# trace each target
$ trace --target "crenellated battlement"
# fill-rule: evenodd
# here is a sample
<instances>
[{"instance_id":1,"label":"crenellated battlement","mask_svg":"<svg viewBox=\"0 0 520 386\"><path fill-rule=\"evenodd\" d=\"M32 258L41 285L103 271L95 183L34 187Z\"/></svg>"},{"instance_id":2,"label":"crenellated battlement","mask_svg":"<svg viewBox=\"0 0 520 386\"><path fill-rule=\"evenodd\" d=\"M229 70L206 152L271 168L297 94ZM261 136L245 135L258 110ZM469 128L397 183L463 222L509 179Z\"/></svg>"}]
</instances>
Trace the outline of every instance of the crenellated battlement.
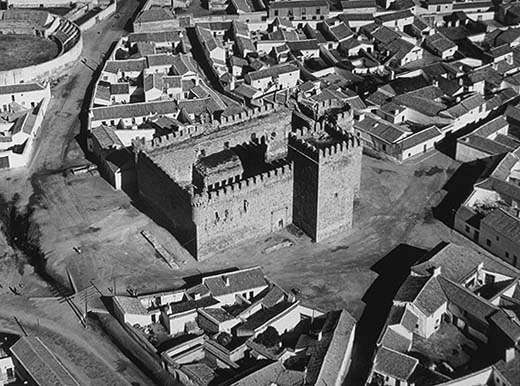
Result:
<instances>
[{"instance_id":1,"label":"crenellated battlement","mask_svg":"<svg viewBox=\"0 0 520 386\"><path fill-rule=\"evenodd\" d=\"M276 105L269 105L265 105L260 107L248 108L238 114L234 114L226 116L222 116L219 121L221 126L225 126L232 125L256 118L260 116L275 112L281 108Z\"/></svg>"},{"instance_id":2,"label":"crenellated battlement","mask_svg":"<svg viewBox=\"0 0 520 386\"><path fill-rule=\"evenodd\" d=\"M133 140L132 143L134 149L145 150L151 151L155 149L166 147L173 144L177 144L187 140L193 137L201 135L205 132L206 127L202 125L196 126L187 126L179 128L179 130L167 134L162 136L156 137L150 140L146 140L145 138L138 138Z\"/></svg>"},{"instance_id":3,"label":"crenellated battlement","mask_svg":"<svg viewBox=\"0 0 520 386\"><path fill-rule=\"evenodd\" d=\"M324 142L319 146L312 143L312 138L309 134L315 133L314 130L307 128L301 128L290 134L289 139L289 147L293 150L317 162L340 153L350 152L355 149L361 147L360 139L348 133L347 133L334 129L329 129L334 131L334 133L329 132L330 138L334 140L330 143Z\"/></svg>"},{"instance_id":4,"label":"crenellated battlement","mask_svg":"<svg viewBox=\"0 0 520 386\"><path fill-rule=\"evenodd\" d=\"M221 187L215 190L209 191L205 190L192 196L192 207L200 207L210 204L213 200L231 195L243 194L255 189L260 185L264 185L268 182L274 182L286 179L292 172L293 168L292 161L285 161L284 164L276 168L265 172Z\"/></svg>"},{"instance_id":5,"label":"crenellated battlement","mask_svg":"<svg viewBox=\"0 0 520 386\"><path fill-rule=\"evenodd\" d=\"M315 134L321 131L320 127L313 127L304 126L297 128L293 128L291 133L289 134L292 134L298 137L307 137Z\"/></svg>"},{"instance_id":6,"label":"crenellated battlement","mask_svg":"<svg viewBox=\"0 0 520 386\"><path fill-rule=\"evenodd\" d=\"M213 131L213 129L230 126L248 121L280 110L280 108L272 105L265 105L265 106L253 108L254 109L248 108L240 113L220 118L220 120L215 120L211 123L205 124L201 124L179 127L177 131L158 137L148 141L147 142L143 137L133 141L134 148L151 151L157 149L167 147L171 145L180 143L194 137L200 136Z\"/></svg>"},{"instance_id":7,"label":"crenellated battlement","mask_svg":"<svg viewBox=\"0 0 520 386\"><path fill-rule=\"evenodd\" d=\"M319 161L319 149L305 140L304 138L299 138L295 133L289 133L289 151L294 151L300 154L317 162Z\"/></svg>"}]
</instances>

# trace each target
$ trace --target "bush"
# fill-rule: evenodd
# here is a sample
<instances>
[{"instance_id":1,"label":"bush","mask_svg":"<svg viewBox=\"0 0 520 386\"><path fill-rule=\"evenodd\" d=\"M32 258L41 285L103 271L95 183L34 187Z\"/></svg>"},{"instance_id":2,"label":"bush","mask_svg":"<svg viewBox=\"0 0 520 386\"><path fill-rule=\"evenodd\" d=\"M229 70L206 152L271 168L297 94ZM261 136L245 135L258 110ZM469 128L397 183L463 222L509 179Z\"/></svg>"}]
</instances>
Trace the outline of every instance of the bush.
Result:
<instances>
[{"instance_id":1,"label":"bush","mask_svg":"<svg viewBox=\"0 0 520 386\"><path fill-rule=\"evenodd\" d=\"M217 338L217 341L220 345L225 346L229 344L232 340L232 338L230 334L226 332L223 332L219 334Z\"/></svg>"},{"instance_id":2,"label":"bush","mask_svg":"<svg viewBox=\"0 0 520 386\"><path fill-rule=\"evenodd\" d=\"M280 336L277 330L273 327L269 326L263 333L259 334L257 338L256 337L255 342L263 345L268 348L274 347L279 345L281 341Z\"/></svg>"}]
</instances>

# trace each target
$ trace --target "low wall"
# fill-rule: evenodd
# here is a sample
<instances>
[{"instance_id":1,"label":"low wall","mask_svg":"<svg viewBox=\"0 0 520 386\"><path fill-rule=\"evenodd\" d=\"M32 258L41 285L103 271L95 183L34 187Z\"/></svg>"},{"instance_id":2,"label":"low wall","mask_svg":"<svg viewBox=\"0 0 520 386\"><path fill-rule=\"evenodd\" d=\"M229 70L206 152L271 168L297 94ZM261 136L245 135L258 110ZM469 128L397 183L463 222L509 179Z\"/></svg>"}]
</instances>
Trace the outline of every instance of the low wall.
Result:
<instances>
[{"instance_id":1,"label":"low wall","mask_svg":"<svg viewBox=\"0 0 520 386\"><path fill-rule=\"evenodd\" d=\"M15 153L12 151L0 151L0 158L5 157L9 158L9 169L17 168L26 166L32 157L34 142L39 131L40 131L47 108L51 98L44 98L38 111L36 119L32 128L31 134L27 140L25 147L22 153Z\"/></svg>"},{"instance_id":2,"label":"low wall","mask_svg":"<svg viewBox=\"0 0 520 386\"><path fill-rule=\"evenodd\" d=\"M29 81L46 79L55 75L64 70L75 62L80 56L82 51L83 45L82 37L80 36L78 42L69 50L62 55L46 62L31 66L4 71L0 71L0 85L14 84Z\"/></svg>"},{"instance_id":3,"label":"low wall","mask_svg":"<svg viewBox=\"0 0 520 386\"><path fill-rule=\"evenodd\" d=\"M45 1L39 0L7 0L7 6L17 8L38 8L41 4L45 4L46 7L70 7L71 0L43 0ZM90 2L97 2L97 0L90 0Z\"/></svg>"},{"instance_id":4,"label":"low wall","mask_svg":"<svg viewBox=\"0 0 520 386\"><path fill-rule=\"evenodd\" d=\"M98 22L103 20L109 17L115 13L116 11L117 6L117 2L118 1L114 0L110 3L110 5L96 14L92 15L92 17L87 20L80 25L79 26L80 30L82 31L86 31L91 28Z\"/></svg>"}]
</instances>

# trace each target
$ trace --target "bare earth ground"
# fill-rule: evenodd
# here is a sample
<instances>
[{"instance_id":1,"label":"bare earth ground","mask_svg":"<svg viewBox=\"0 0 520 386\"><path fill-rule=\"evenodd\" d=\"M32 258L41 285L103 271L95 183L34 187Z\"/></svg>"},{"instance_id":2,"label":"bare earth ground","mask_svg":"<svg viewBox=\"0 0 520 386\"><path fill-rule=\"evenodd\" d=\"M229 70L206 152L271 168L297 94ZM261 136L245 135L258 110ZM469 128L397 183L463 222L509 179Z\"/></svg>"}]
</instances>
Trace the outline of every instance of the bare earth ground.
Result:
<instances>
[{"instance_id":1,"label":"bare earth ground","mask_svg":"<svg viewBox=\"0 0 520 386\"><path fill-rule=\"evenodd\" d=\"M264 237L244 244L203 262L196 262L177 242L170 234L137 209L125 194L114 190L99 176L85 175L64 177L60 174L42 175L35 180L41 199L35 217L41 228L42 249L47 254L49 270L63 277L70 273L78 289L87 287L91 279L100 287L114 289L121 294L130 288L145 291L176 287L182 284L181 278L203 272L231 267L261 266L269 276L288 289L299 288L304 302L323 310L344 307L359 318L364 306L362 296L378 275L370 269L374 264L399 244L403 243L427 249L444 240L471 245L470 241L454 233L446 226L433 218L430 210L442 197L441 188L459 164L441 153L433 152L414 162L401 165L364 156L361 193L355 211L354 230L348 235L340 235L317 245L305 236L297 236L286 231ZM186 263L180 270L170 270L141 235L142 229L153 233L165 247ZM265 249L289 238L295 245L266 253Z\"/></svg>"},{"instance_id":2,"label":"bare earth ground","mask_svg":"<svg viewBox=\"0 0 520 386\"><path fill-rule=\"evenodd\" d=\"M7 244L5 238L0 234L0 329L21 335L23 332L14 318L18 320L28 334L40 336L67 366L82 385L124 385L141 386L153 384L111 341L106 335L95 326L84 329L69 305L60 298L33 299L32 296L49 296L52 292L50 286L33 273L32 267L27 264L23 256L17 255ZM92 77L91 68L95 68L100 61L101 54L109 49L110 45L120 37L126 22L133 14L140 3L136 0L120 0L118 4L119 19L110 18L84 34L84 46L83 55L89 67L79 62L52 90L53 97L35 145L36 150L30 165L24 170L1 171L0 176L0 193L8 200L15 193L21 194L20 208L24 207L33 193L30 177L33 173L44 174L60 169L65 166L86 162L74 138L80 132L79 113L87 87ZM16 296L9 290L9 286L15 287L23 296Z\"/></svg>"},{"instance_id":3,"label":"bare earth ground","mask_svg":"<svg viewBox=\"0 0 520 386\"><path fill-rule=\"evenodd\" d=\"M59 53L59 48L56 43L49 39L44 38L31 35L18 35L0 34L0 69L5 70L33 65L45 62L56 57Z\"/></svg>"},{"instance_id":4,"label":"bare earth ground","mask_svg":"<svg viewBox=\"0 0 520 386\"><path fill-rule=\"evenodd\" d=\"M91 280L104 292L125 293L127 288L151 290L181 286L183 277L217 269L261 265L269 276L288 289L300 288L303 302L324 310L344 307L359 318L364 308L362 296L378 276L370 268L396 246L404 243L428 249L442 240L453 241L474 247L470 241L451 231L443 224L432 218L430 208L440 201L442 187L459 164L439 152L432 152L403 165L364 156L361 196L356 208L354 231L319 244L312 243L306 236L296 236L286 231L250 242L207 261L197 263L184 251L170 234L137 209L124 193L115 191L99 176L84 175L64 177L61 171L65 167L86 162L74 138L79 131L79 112L92 72L87 66L79 63L54 89L50 108L37 139L37 149L27 170L0 172L0 193L7 199L17 192L21 195L20 207L24 206L33 194L38 198L34 218L40 226L42 249L48 259L47 269L64 280L68 271L79 291L88 286ZM20 334L21 330L12 317L16 316L29 333L40 335L72 369L77 378L85 385L118 384L148 385L152 384L141 371L122 354L103 333L95 328L83 329L70 306L54 296L55 292L33 272L21 256L17 257L0 235L0 328ZM83 55L90 67L94 67L100 62L100 50L106 52L111 42L118 38L126 21L138 4L135 0L117 2L121 18L117 20L111 18L87 33ZM153 249L140 234L143 229L155 235L165 247L186 262L181 271L171 271L154 253ZM293 246L265 254L265 249L287 238L293 241ZM9 290L9 286L16 286L23 296L16 296ZM44 295L53 297L38 300L31 297ZM80 307L82 294L75 297Z\"/></svg>"}]
</instances>

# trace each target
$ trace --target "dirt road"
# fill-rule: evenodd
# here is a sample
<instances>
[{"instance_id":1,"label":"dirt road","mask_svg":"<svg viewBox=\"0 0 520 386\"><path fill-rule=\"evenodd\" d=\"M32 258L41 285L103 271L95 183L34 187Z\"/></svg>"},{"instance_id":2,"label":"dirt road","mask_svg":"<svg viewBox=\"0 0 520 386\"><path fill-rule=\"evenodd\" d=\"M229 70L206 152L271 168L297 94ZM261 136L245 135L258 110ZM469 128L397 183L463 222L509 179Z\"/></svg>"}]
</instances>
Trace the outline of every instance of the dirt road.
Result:
<instances>
[{"instance_id":1,"label":"dirt road","mask_svg":"<svg viewBox=\"0 0 520 386\"><path fill-rule=\"evenodd\" d=\"M68 304L59 298L35 300L28 297L35 294L48 294L50 290L47 285L32 272L31 268L18 259L1 239L0 246L8 252L9 257L2 257L0 281L3 285L0 294L0 330L22 333L14 318L18 319L28 333L40 336L59 357L72 372L82 385L144 385L153 384L110 340L102 331L93 326L85 330ZM90 68L100 63L102 54L123 34L125 25L140 3L136 0L118 0L119 19L112 17L94 27L83 35L84 45L82 56L89 66L79 62L70 70L68 76L62 77L57 85L52 91L52 99L36 141L35 148L30 164L23 170L1 171L0 176L0 194L9 199L15 193L21 194L20 207L25 206L33 193L31 178L35 175L42 175L72 165L84 163L85 159L75 139L80 129L79 117L87 88L92 79L92 72ZM7 283L25 284L19 287L23 296L17 296L6 289Z\"/></svg>"}]
</instances>

